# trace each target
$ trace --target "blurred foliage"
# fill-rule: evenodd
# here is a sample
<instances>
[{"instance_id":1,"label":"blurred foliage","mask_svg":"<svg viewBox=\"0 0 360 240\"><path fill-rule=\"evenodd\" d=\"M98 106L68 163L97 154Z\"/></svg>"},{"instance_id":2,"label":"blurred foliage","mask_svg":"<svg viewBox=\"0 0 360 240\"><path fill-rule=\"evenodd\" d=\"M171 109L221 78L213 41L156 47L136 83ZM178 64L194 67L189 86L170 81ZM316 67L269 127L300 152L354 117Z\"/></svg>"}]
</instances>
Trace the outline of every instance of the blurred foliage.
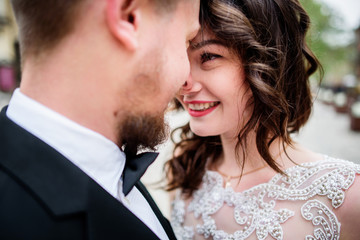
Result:
<instances>
[{"instance_id":1,"label":"blurred foliage","mask_svg":"<svg viewBox=\"0 0 360 240\"><path fill-rule=\"evenodd\" d=\"M313 0L299 0L311 18L311 26L307 38L308 44L320 61L324 69L324 77L323 82L324 84L331 83L339 83L344 75L354 72L354 64L356 52L355 43L349 43L345 45L336 44L344 30L339 26L342 19L323 3Z\"/></svg>"}]
</instances>

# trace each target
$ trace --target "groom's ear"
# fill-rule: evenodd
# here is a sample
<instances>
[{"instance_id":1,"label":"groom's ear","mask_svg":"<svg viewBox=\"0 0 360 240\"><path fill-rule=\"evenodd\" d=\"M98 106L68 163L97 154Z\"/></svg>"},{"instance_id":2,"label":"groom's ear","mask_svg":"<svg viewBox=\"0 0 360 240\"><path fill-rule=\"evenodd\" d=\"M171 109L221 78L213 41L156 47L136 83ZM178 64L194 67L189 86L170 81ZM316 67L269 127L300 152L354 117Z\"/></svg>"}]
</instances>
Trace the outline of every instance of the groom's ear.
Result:
<instances>
[{"instance_id":1,"label":"groom's ear","mask_svg":"<svg viewBox=\"0 0 360 240\"><path fill-rule=\"evenodd\" d=\"M135 50L138 46L138 37L139 23L141 19L141 12L140 7L143 0L106 0L106 23L111 33L117 41L121 44L127 49L131 51Z\"/></svg>"}]
</instances>

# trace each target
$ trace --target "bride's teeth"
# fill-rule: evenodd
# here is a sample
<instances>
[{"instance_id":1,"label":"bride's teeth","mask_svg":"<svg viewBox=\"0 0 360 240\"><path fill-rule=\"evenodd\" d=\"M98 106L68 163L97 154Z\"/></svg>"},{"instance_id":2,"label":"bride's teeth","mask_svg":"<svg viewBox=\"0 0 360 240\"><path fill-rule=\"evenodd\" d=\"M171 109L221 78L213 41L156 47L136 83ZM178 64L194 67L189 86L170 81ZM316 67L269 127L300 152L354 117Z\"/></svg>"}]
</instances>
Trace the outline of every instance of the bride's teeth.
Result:
<instances>
[{"instance_id":1,"label":"bride's teeth","mask_svg":"<svg viewBox=\"0 0 360 240\"><path fill-rule=\"evenodd\" d=\"M214 102L210 102L212 103L207 103L193 104L189 104L189 108L195 110L202 111L210 108L215 106L217 104Z\"/></svg>"}]
</instances>

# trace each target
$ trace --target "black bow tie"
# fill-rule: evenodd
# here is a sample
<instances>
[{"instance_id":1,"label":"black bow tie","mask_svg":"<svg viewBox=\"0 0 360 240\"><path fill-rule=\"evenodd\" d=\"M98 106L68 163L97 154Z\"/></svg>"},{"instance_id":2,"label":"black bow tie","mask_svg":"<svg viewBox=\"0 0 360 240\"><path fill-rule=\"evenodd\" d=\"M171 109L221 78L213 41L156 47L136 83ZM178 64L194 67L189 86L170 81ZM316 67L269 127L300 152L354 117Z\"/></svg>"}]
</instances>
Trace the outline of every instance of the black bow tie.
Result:
<instances>
[{"instance_id":1,"label":"black bow tie","mask_svg":"<svg viewBox=\"0 0 360 240\"><path fill-rule=\"evenodd\" d=\"M127 157L124 171L123 172L123 192L126 196L140 179L143 175L148 167L152 164L157 157L159 153L151 152L145 152L130 158Z\"/></svg>"}]
</instances>

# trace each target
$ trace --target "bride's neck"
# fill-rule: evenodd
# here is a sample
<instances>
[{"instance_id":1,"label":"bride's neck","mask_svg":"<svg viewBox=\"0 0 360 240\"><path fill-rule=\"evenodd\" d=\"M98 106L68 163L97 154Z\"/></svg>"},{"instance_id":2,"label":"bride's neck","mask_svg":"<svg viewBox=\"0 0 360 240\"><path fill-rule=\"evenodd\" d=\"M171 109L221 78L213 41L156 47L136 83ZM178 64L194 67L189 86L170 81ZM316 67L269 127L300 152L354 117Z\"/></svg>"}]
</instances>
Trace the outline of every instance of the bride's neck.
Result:
<instances>
[{"instance_id":1,"label":"bride's neck","mask_svg":"<svg viewBox=\"0 0 360 240\"><path fill-rule=\"evenodd\" d=\"M244 163L244 168L243 173L249 172L253 170L261 167L267 164L266 163L261 156L257 149L256 142L256 134L252 132L248 134L246 147L236 143L238 142L236 138L228 138L221 136L223 152L212 168L215 170L219 170L223 172L226 172L230 175L238 175L241 171L241 167ZM270 145L269 152L274 159L281 165L283 165L281 161L284 150L282 144L280 140L276 140ZM245 147L245 149L242 148Z\"/></svg>"}]
</instances>

